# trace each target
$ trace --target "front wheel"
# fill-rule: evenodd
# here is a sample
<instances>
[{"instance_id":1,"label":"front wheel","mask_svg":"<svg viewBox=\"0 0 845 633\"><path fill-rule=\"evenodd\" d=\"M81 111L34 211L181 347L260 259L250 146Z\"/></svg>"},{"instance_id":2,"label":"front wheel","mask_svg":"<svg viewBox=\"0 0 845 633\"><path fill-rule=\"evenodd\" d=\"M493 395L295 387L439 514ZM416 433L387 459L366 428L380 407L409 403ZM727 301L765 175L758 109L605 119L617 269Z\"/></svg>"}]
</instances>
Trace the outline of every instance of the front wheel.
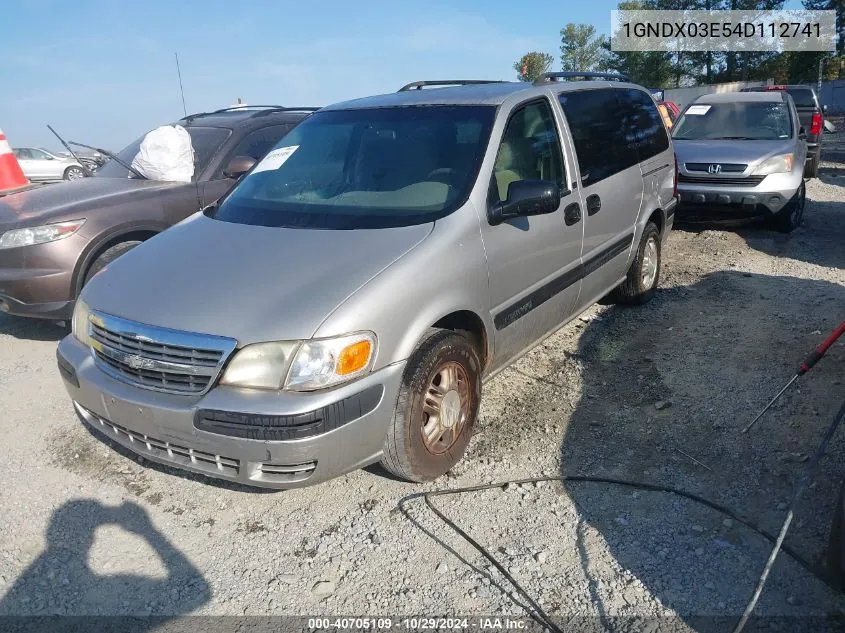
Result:
<instances>
[{"instance_id":1,"label":"front wheel","mask_svg":"<svg viewBox=\"0 0 845 633\"><path fill-rule=\"evenodd\" d=\"M133 240L121 242L110 247L98 256L91 265L84 279L83 286L87 284L92 278L110 263L122 255L141 243L141 241Z\"/></svg>"},{"instance_id":2,"label":"front wheel","mask_svg":"<svg viewBox=\"0 0 845 633\"><path fill-rule=\"evenodd\" d=\"M382 466L397 477L414 482L430 481L448 472L461 458L465 452L477 417L481 391L481 366L478 353L470 339L462 334L448 330L431 329L409 360L404 373L392 422L385 438Z\"/></svg>"},{"instance_id":3,"label":"front wheel","mask_svg":"<svg viewBox=\"0 0 845 633\"><path fill-rule=\"evenodd\" d=\"M648 222L643 232L636 254L627 274L625 281L611 293L611 298L614 302L631 305L637 305L646 303L653 297L659 281L661 262L661 240L659 228L652 222Z\"/></svg>"},{"instance_id":4,"label":"front wheel","mask_svg":"<svg viewBox=\"0 0 845 633\"><path fill-rule=\"evenodd\" d=\"M806 203L806 190L805 183L802 181L798 191L782 210L773 216L772 220L774 228L780 232L785 233L790 233L800 226L802 222Z\"/></svg>"},{"instance_id":5,"label":"front wheel","mask_svg":"<svg viewBox=\"0 0 845 633\"><path fill-rule=\"evenodd\" d=\"M805 166L804 177L809 179L818 177L819 162L820 158L818 153L812 159L806 162Z\"/></svg>"}]
</instances>

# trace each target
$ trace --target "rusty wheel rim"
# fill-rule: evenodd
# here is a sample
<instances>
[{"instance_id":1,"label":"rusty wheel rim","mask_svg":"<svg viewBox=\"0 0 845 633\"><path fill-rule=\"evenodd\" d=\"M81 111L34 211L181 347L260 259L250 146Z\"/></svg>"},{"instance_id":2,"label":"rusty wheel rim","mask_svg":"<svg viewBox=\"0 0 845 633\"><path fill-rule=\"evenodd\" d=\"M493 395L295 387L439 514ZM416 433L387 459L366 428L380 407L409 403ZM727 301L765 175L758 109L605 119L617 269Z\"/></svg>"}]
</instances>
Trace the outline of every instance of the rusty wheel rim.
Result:
<instances>
[{"instance_id":1,"label":"rusty wheel rim","mask_svg":"<svg viewBox=\"0 0 845 633\"><path fill-rule=\"evenodd\" d=\"M461 434L469 416L470 404L470 384L468 374L462 365L454 361L449 361L438 368L431 378L424 394L421 429L421 435L426 449L433 454L438 455L445 453L454 446Z\"/></svg>"}]
</instances>

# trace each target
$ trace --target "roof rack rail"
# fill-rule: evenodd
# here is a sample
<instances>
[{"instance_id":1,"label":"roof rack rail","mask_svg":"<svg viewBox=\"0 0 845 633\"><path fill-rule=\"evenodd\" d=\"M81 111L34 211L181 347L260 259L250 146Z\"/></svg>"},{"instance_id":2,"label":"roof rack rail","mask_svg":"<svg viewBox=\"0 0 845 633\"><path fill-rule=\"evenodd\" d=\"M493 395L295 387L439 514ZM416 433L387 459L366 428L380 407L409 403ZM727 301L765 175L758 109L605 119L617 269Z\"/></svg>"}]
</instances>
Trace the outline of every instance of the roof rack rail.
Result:
<instances>
[{"instance_id":1,"label":"roof rack rail","mask_svg":"<svg viewBox=\"0 0 845 633\"><path fill-rule=\"evenodd\" d=\"M574 72L568 71L566 72L548 72L544 73L534 81L534 85L540 85L562 79L584 78L585 79L599 79L614 80L626 82L630 82L630 78L619 73L601 72Z\"/></svg>"},{"instance_id":2,"label":"roof rack rail","mask_svg":"<svg viewBox=\"0 0 845 633\"><path fill-rule=\"evenodd\" d=\"M452 86L459 85L482 84L507 83L502 80L481 80L472 79L468 80L436 80L418 81L410 83L400 88L398 92L409 91L414 89L419 90L426 86Z\"/></svg>"},{"instance_id":3,"label":"roof rack rail","mask_svg":"<svg viewBox=\"0 0 845 633\"><path fill-rule=\"evenodd\" d=\"M185 116L180 120L189 121L202 116L209 116L217 114L247 110L260 110L255 115L266 113L292 111L316 111L320 109L319 107L287 107L276 105L245 105L240 105L232 106L208 112L200 112Z\"/></svg>"}]
</instances>

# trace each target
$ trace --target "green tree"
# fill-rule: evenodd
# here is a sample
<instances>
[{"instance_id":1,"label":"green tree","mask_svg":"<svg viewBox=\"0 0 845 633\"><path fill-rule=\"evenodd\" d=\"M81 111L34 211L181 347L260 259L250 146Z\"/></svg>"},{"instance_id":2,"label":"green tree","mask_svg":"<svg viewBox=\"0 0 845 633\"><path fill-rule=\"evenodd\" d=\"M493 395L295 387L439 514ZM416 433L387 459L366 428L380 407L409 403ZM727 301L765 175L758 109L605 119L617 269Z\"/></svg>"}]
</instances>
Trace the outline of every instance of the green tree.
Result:
<instances>
[{"instance_id":1,"label":"green tree","mask_svg":"<svg viewBox=\"0 0 845 633\"><path fill-rule=\"evenodd\" d=\"M533 82L544 73L549 71L554 61L553 55L536 51L532 51L522 56L512 67L516 70L519 81L529 82Z\"/></svg>"},{"instance_id":2,"label":"green tree","mask_svg":"<svg viewBox=\"0 0 845 633\"><path fill-rule=\"evenodd\" d=\"M569 23L560 31L561 43L561 67L563 71L590 71L603 70L607 68L605 37L597 35L595 27L591 25Z\"/></svg>"}]
</instances>

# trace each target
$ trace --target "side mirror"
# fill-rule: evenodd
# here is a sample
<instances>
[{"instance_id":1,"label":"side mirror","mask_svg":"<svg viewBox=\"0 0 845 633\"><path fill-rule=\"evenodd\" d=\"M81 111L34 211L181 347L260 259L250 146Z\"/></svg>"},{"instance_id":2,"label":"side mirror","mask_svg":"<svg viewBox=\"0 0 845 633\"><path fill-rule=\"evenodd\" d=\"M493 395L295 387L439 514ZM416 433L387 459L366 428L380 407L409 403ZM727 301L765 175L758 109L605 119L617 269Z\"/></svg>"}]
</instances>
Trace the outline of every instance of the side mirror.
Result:
<instances>
[{"instance_id":1,"label":"side mirror","mask_svg":"<svg viewBox=\"0 0 845 633\"><path fill-rule=\"evenodd\" d=\"M48 154L44 154L44 159L47 160L54 160L54 158L53 156Z\"/></svg>"},{"instance_id":2,"label":"side mirror","mask_svg":"<svg viewBox=\"0 0 845 633\"><path fill-rule=\"evenodd\" d=\"M798 134L798 138L803 140L807 138L806 130L802 125L799 129Z\"/></svg>"},{"instance_id":3,"label":"side mirror","mask_svg":"<svg viewBox=\"0 0 845 633\"><path fill-rule=\"evenodd\" d=\"M228 178L238 178L251 169L257 162L254 158L246 156L234 156L229 162L223 172L223 175Z\"/></svg>"},{"instance_id":4,"label":"side mirror","mask_svg":"<svg viewBox=\"0 0 845 633\"><path fill-rule=\"evenodd\" d=\"M553 213L560 205L561 194L559 186L554 182L542 180L522 180L509 183L507 200L496 203L489 209L488 220L491 225L498 225L512 218Z\"/></svg>"}]
</instances>

